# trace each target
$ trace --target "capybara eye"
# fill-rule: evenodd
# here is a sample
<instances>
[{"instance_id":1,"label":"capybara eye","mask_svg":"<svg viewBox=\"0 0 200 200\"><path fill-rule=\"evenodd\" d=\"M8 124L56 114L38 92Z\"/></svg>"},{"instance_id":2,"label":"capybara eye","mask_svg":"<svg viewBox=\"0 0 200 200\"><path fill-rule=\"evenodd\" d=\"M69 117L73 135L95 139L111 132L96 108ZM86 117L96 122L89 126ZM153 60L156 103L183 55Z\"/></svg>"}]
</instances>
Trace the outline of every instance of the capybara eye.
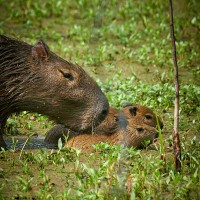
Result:
<instances>
[{"instance_id":1,"label":"capybara eye","mask_svg":"<svg viewBox=\"0 0 200 200\"><path fill-rule=\"evenodd\" d=\"M61 70L58 71L61 72L65 78L66 78L71 81L72 80L75 78L69 73L66 73Z\"/></svg>"},{"instance_id":2,"label":"capybara eye","mask_svg":"<svg viewBox=\"0 0 200 200\"><path fill-rule=\"evenodd\" d=\"M130 112L132 116L136 116L137 111L137 107L133 107L129 109Z\"/></svg>"},{"instance_id":3,"label":"capybara eye","mask_svg":"<svg viewBox=\"0 0 200 200\"><path fill-rule=\"evenodd\" d=\"M142 132L144 129L140 127L141 128L137 128L135 129L139 132Z\"/></svg>"},{"instance_id":4,"label":"capybara eye","mask_svg":"<svg viewBox=\"0 0 200 200\"><path fill-rule=\"evenodd\" d=\"M151 118L152 120L152 116L147 114L145 115L146 119L150 120Z\"/></svg>"},{"instance_id":5,"label":"capybara eye","mask_svg":"<svg viewBox=\"0 0 200 200\"><path fill-rule=\"evenodd\" d=\"M63 73L63 76L68 79L71 80L73 80L74 79L72 75L69 73Z\"/></svg>"}]
</instances>

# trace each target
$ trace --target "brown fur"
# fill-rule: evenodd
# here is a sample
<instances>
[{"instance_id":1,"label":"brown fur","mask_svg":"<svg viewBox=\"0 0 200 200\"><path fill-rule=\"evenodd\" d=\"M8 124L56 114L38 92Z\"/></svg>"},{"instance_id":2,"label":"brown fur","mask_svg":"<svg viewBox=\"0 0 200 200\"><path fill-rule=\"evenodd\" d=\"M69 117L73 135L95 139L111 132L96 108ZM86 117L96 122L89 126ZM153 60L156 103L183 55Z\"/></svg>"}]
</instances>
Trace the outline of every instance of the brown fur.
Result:
<instances>
[{"instance_id":1,"label":"brown fur","mask_svg":"<svg viewBox=\"0 0 200 200\"><path fill-rule=\"evenodd\" d=\"M120 130L115 133L110 135L94 134L93 135L89 134L83 134L76 136L72 137L69 141L68 140L64 147L72 147L81 149L86 152L88 151L92 151L93 149L92 145L97 144L101 142L108 142L108 143L113 145L118 144L122 144L127 147L142 147L145 140L150 140L151 143L157 136L157 130L154 128L144 124L143 125L131 124L132 125L128 125L128 129L126 130Z\"/></svg>"},{"instance_id":2,"label":"brown fur","mask_svg":"<svg viewBox=\"0 0 200 200\"><path fill-rule=\"evenodd\" d=\"M110 107L109 110L108 114L101 124L94 130L95 133L102 134L107 134L107 133L111 134L117 130L118 128L118 124L116 121L117 116L119 111L117 109ZM66 136L69 140L72 136L77 135L78 135L77 133L73 132L65 127L64 125L60 124L56 124L47 134L45 138L45 142L53 144L57 144L58 143L58 139L61 138L62 142L65 142L65 138Z\"/></svg>"},{"instance_id":3,"label":"brown fur","mask_svg":"<svg viewBox=\"0 0 200 200\"><path fill-rule=\"evenodd\" d=\"M96 129L97 130L94 130L95 133L100 134L109 134L107 133L112 134L114 131L115 133L118 126L118 121L117 123L119 112L120 111L115 108L111 107L110 106L108 113L108 114L104 120L102 122Z\"/></svg>"},{"instance_id":4,"label":"brown fur","mask_svg":"<svg viewBox=\"0 0 200 200\"><path fill-rule=\"evenodd\" d=\"M152 127L157 127L157 123L156 116L152 109L149 108L145 106L139 105L128 105L130 106L125 106L122 111L123 111L124 115L128 118L136 120L135 121L135 123L140 123L141 124L143 123ZM159 117L158 118L158 122L161 129L163 128L163 123ZM140 121L138 122L137 122L137 118Z\"/></svg>"},{"instance_id":5,"label":"brown fur","mask_svg":"<svg viewBox=\"0 0 200 200\"><path fill-rule=\"evenodd\" d=\"M41 40L34 46L28 44L24 42L19 41L0 35L0 147L7 147L3 139L3 135L6 122L10 114L22 111L28 111L40 113L49 117L49 118L57 123L63 124L67 127L75 131L81 132L85 131L89 132L103 120L107 114L108 108L108 103L105 96L92 78L89 77L82 68L57 56L57 55L50 51L46 44Z\"/></svg>"},{"instance_id":6,"label":"brown fur","mask_svg":"<svg viewBox=\"0 0 200 200\"><path fill-rule=\"evenodd\" d=\"M108 142L111 144L123 144L128 147L134 146L135 147L141 147L144 140L148 140L153 141L153 139L157 137L157 132L156 128L157 124L155 115L152 110L144 106L138 105L134 106L128 106L119 111L113 108L110 108L109 113L105 120L97 128L98 132L92 134L83 134L75 136L70 137L66 143L65 147L69 146L82 149L85 151L92 151L92 145L102 142ZM58 140L57 138L62 137L62 133L67 136L68 130L63 130L61 126L59 127L55 127L50 130L49 134L47 134L45 141L49 143L57 144ZM160 126L163 125L160 119L159 120Z\"/></svg>"}]
</instances>

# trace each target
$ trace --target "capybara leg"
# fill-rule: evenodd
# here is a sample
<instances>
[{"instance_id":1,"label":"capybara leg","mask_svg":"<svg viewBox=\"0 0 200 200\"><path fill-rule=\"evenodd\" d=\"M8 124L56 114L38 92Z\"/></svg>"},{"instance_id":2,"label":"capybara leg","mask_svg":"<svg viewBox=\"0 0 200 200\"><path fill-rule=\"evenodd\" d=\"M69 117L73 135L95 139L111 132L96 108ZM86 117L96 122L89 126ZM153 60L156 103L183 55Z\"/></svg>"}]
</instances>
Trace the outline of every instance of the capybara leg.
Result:
<instances>
[{"instance_id":1,"label":"capybara leg","mask_svg":"<svg viewBox=\"0 0 200 200\"><path fill-rule=\"evenodd\" d=\"M0 122L0 151L1 151L3 147L5 151L6 149L7 151L7 146L3 138L4 130L5 125L8 117L7 116L4 118L0 116L1 121Z\"/></svg>"},{"instance_id":2,"label":"capybara leg","mask_svg":"<svg viewBox=\"0 0 200 200\"><path fill-rule=\"evenodd\" d=\"M3 147L5 151L6 149L7 151L7 146L3 138L3 132L4 131L0 130L0 151L1 151Z\"/></svg>"}]
</instances>

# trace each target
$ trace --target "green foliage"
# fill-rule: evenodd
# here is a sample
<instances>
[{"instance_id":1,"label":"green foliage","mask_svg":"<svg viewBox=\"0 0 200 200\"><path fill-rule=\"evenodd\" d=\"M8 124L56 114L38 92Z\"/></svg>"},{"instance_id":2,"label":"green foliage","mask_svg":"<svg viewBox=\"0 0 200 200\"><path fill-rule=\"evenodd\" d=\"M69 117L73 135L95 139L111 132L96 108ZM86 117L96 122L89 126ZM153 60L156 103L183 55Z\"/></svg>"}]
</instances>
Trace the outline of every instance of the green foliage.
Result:
<instances>
[{"instance_id":1,"label":"green foliage","mask_svg":"<svg viewBox=\"0 0 200 200\"><path fill-rule=\"evenodd\" d=\"M151 84L146 84L140 81L136 81L133 77L128 77L122 81L121 77L121 72L117 74L112 78L103 83L99 81L98 83L106 94L109 101L113 106L120 107L123 102L127 102L135 104L140 104L149 106L155 108L159 108L163 110L167 110L168 108L172 108L174 103L174 85L168 83L149 85ZM184 112L191 113L200 109L200 87L193 85L183 85L180 89L180 109Z\"/></svg>"},{"instance_id":2,"label":"green foliage","mask_svg":"<svg viewBox=\"0 0 200 200\"><path fill-rule=\"evenodd\" d=\"M133 198L152 198L161 199L164 192L169 199L186 199L188 196L193 199L198 199L199 177L199 152L194 145L198 145L195 141L195 139L191 139L189 145L186 146L193 151L188 151L187 155L183 155L182 166L182 173L175 173L173 169L172 160L168 158L167 165L167 170L164 162L163 162L158 155L153 155L151 152L125 148L122 146L111 146L105 143L98 144L95 148L100 150L100 154L94 153L87 155L83 155L80 151L78 152L71 150L70 154L75 156L72 163L71 158L65 155L69 155L67 151L48 152L44 150L35 154L25 151L21 161L15 158L15 168L21 171L17 178L13 183L17 189L15 195L28 198L35 197L33 198L54 199L64 199L67 194L67 198L72 199L82 198L87 199L105 199L105 197L121 199L125 199L129 195ZM60 162L61 158L65 158L64 163ZM2 191L5 186L6 185L2 185ZM5 155L10 152L4 152ZM37 192L31 193L36 190ZM4 176L8 176L6 173Z\"/></svg>"},{"instance_id":3,"label":"green foliage","mask_svg":"<svg viewBox=\"0 0 200 200\"><path fill-rule=\"evenodd\" d=\"M161 199L199 199L200 178L199 127L200 96L199 77L200 73L199 58L199 25L199 0L173 1L174 9L175 31L180 81L180 125L179 130L181 139L182 159L182 170L180 174L174 171L172 149L172 141L174 94L173 71L171 44L169 30L169 18L167 1L149 0L142 1L124 0L120 1L114 0L96 0L92 1L84 0L67 1L63 0L26 0L5 1L0 0L0 33L22 39L34 45L39 37L45 39L51 50L65 58L84 66L85 70L91 74L95 79L100 78L97 82L105 93L111 105L120 108L124 102L146 105L154 109L164 121L164 128L163 133L155 144L154 150L149 151L149 146L144 150L139 150L132 148L127 149L120 145L112 146L107 143L101 143L93 146L97 153L85 154L76 149L63 149L60 140L58 144L59 150L30 150L17 151L18 140L13 142L13 151L0 151L0 199L6 198L15 199ZM52 125L45 116L35 113L22 112L9 118L7 124L7 133L15 135L21 133L35 133L44 134ZM164 155L166 160L159 158ZM149 141L144 141L147 146Z\"/></svg>"}]
</instances>

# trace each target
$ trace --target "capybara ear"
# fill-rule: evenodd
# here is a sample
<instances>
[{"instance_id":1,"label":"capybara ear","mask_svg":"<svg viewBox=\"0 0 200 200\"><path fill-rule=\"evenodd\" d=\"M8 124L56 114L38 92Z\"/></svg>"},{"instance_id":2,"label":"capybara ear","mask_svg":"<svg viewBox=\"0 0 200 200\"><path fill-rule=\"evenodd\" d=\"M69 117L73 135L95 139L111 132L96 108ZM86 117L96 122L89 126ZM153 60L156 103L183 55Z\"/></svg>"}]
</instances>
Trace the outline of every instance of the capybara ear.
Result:
<instances>
[{"instance_id":1,"label":"capybara ear","mask_svg":"<svg viewBox=\"0 0 200 200\"><path fill-rule=\"evenodd\" d=\"M131 107L129 110L132 116L136 116L137 112L137 107L133 106L135 107Z\"/></svg>"},{"instance_id":2,"label":"capybara ear","mask_svg":"<svg viewBox=\"0 0 200 200\"><path fill-rule=\"evenodd\" d=\"M49 48L48 47L43 40L39 40L37 44L33 47L32 48L32 55L36 65L37 64L40 62L38 61L47 61L48 59L48 52Z\"/></svg>"}]
</instances>

